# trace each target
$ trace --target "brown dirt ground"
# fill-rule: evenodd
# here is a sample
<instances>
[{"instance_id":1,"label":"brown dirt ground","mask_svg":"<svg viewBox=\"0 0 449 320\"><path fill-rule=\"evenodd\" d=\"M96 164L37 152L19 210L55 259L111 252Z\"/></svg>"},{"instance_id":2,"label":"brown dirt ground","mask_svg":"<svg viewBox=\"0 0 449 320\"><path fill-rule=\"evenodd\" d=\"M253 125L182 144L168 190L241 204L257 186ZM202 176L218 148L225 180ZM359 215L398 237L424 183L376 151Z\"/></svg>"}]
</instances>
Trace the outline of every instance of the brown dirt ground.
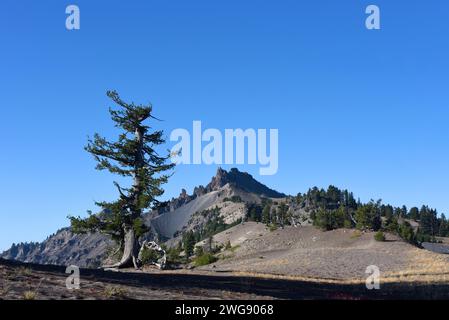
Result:
<instances>
[{"instance_id":1,"label":"brown dirt ground","mask_svg":"<svg viewBox=\"0 0 449 320\"><path fill-rule=\"evenodd\" d=\"M65 286L65 267L42 265L23 264L15 262L0 260L0 300L57 300L64 299L68 300L127 299L162 300L194 300L217 299L233 300L308 299L342 299L346 300L367 299L448 299L449 284L431 284L418 282L382 283L381 290L367 290L364 283L339 283L327 281L302 280L270 275L255 275L231 273L212 273L186 270L178 271L156 271L158 270L110 272L99 270L81 269L81 281L79 290L68 290Z\"/></svg>"},{"instance_id":2,"label":"brown dirt ground","mask_svg":"<svg viewBox=\"0 0 449 320\"><path fill-rule=\"evenodd\" d=\"M373 239L373 233L363 233L352 230L338 230L323 232L310 226L288 227L282 230L269 231L262 224L247 223L233 227L213 237L215 242L224 243L229 240L234 247L220 254L220 260L213 264L191 270L162 271L148 267L144 271L126 270L118 272L88 269L81 269L81 288L77 290L68 290L65 285L66 278L65 267L56 266L25 264L0 259L0 299L168 299L172 300L185 299L437 299L449 299L449 256L420 249L403 242L391 235L387 235L387 242L378 242ZM377 265L381 273L381 290L367 290L365 284L367 275L365 271L368 265Z\"/></svg>"},{"instance_id":3,"label":"brown dirt ground","mask_svg":"<svg viewBox=\"0 0 449 320\"><path fill-rule=\"evenodd\" d=\"M212 265L199 268L203 270L235 272L251 274L269 274L293 278L333 280L340 282L350 282L365 281L367 276L365 272L367 267L371 265L379 266L382 281L417 281L444 282L449 283L449 255L437 254L411 245L402 241L395 236L387 234L387 241L379 242L374 240L374 233L343 229L324 232L310 226L305 226L296 228L291 226L270 232L263 224L249 222L223 232L215 236L214 240L220 243L225 243L229 240L234 248L222 254L222 259Z\"/></svg>"}]
</instances>

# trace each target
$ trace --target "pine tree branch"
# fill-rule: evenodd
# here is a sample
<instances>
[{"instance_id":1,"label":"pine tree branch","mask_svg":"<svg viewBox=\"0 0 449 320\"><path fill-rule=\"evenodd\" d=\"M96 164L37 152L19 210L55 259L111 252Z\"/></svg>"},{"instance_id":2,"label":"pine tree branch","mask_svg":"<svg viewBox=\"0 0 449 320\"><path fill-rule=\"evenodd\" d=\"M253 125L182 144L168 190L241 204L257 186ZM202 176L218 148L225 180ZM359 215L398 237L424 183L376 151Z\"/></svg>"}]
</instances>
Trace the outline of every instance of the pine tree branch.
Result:
<instances>
[{"instance_id":1,"label":"pine tree branch","mask_svg":"<svg viewBox=\"0 0 449 320\"><path fill-rule=\"evenodd\" d=\"M127 200L131 200L129 199L131 198L123 193L123 189L121 187L118 183L114 181L113 183L116 187L121 196L122 197Z\"/></svg>"}]
</instances>

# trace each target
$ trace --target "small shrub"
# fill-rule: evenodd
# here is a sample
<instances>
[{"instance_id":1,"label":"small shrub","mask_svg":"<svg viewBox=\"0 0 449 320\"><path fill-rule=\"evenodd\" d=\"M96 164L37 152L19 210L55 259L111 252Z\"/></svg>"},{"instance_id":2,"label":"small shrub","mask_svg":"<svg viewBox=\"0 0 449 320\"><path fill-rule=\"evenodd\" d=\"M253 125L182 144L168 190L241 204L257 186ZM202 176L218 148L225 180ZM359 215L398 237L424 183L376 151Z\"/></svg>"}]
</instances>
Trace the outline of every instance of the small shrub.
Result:
<instances>
[{"instance_id":1,"label":"small shrub","mask_svg":"<svg viewBox=\"0 0 449 320\"><path fill-rule=\"evenodd\" d=\"M162 254L154 250L146 248L145 247L142 251L142 254L141 259L143 264L149 264L153 262L155 262L162 257Z\"/></svg>"},{"instance_id":2,"label":"small shrub","mask_svg":"<svg viewBox=\"0 0 449 320\"><path fill-rule=\"evenodd\" d=\"M195 247L195 256L199 257L200 256L204 255L204 250L202 246L199 246Z\"/></svg>"},{"instance_id":3,"label":"small shrub","mask_svg":"<svg viewBox=\"0 0 449 320\"><path fill-rule=\"evenodd\" d=\"M218 260L215 256L210 253L206 253L202 255L195 258L194 261L194 265L198 267L199 266L201 266L208 265L217 261Z\"/></svg>"},{"instance_id":4,"label":"small shrub","mask_svg":"<svg viewBox=\"0 0 449 320\"><path fill-rule=\"evenodd\" d=\"M412 244L417 245L419 241L418 240L411 225L407 222L405 221L403 224L399 225L398 231L398 235L404 240Z\"/></svg>"},{"instance_id":5,"label":"small shrub","mask_svg":"<svg viewBox=\"0 0 449 320\"><path fill-rule=\"evenodd\" d=\"M104 290L104 294L106 298L110 299L115 298L126 298L128 293L126 289L119 287L107 286Z\"/></svg>"},{"instance_id":6,"label":"small shrub","mask_svg":"<svg viewBox=\"0 0 449 320\"><path fill-rule=\"evenodd\" d=\"M23 294L23 299L26 300L35 300L37 296L37 293L34 291L25 291Z\"/></svg>"},{"instance_id":7,"label":"small shrub","mask_svg":"<svg viewBox=\"0 0 449 320\"><path fill-rule=\"evenodd\" d=\"M381 231L379 231L375 233L374 238L377 242L378 241L382 242L386 240L385 237L384 233Z\"/></svg>"},{"instance_id":8,"label":"small shrub","mask_svg":"<svg viewBox=\"0 0 449 320\"><path fill-rule=\"evenodd\" d=\"M176 248L171 248L166 251L167 263L173 265L179 264L183 263L185 259L180 255L182 249L178 247Z\"/></svg>"},{"instance_id":9,"label":"small shrub","mask_svg":"<svg viewBox=\"0 0 449 320\"><path fill-rule=\"evenodd\" d=\"M232 247L230 240L228 240L225 245L225 250L230 250Z\"/></svg>"}]
</instances>

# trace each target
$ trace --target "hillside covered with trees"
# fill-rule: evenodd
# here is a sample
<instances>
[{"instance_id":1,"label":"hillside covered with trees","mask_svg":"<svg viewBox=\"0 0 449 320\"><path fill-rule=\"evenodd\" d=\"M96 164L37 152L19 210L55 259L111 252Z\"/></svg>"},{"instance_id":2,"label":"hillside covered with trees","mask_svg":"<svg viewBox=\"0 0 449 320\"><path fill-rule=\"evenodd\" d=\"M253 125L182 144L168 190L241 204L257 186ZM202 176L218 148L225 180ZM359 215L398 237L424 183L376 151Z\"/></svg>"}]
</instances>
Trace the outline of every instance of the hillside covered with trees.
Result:
<instances>
[{"instance_id":1,"label":"hillside covered with trees","mask_svg":"<svg viewBox=\"0 0 449 320\"><path fill-rule=\"evenodd\" d=\"M262 206L256 205L251 206L248 210L248 220L262 222L273 228L281 227L291 224L291 213L288 203L292 203L296 206L308 212L314 225L324 230L331 230L341 228L356 228L360 230L368 230L395 233L408 242L419 246L423 242L437 242L436 237L449 237L449 223L444 214L439 215L437 211L424 205L420 208L414 207L409 209L405 206L397 207L387 204L383 204L381 200L372 200L367 203L356 200L352 192L340 189L331 185L326 190L313 187L303 194L299 193L294 197L287 198L287 202L278 204L266 198Z\"/></svg>"}]
</instances>

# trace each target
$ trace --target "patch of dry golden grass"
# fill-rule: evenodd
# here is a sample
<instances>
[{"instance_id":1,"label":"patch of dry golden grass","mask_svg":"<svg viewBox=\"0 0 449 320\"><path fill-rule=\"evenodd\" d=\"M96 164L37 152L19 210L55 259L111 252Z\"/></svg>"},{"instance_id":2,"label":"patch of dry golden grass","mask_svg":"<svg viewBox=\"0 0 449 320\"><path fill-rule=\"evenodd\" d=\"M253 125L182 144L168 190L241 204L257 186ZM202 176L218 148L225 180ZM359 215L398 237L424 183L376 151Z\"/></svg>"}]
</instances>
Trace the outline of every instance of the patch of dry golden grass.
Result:
<instances>
[{"instance_id":1,"label":"patch of dry golden grass","mask_svg":"<svg viewBox=\"0 0 449 320\"><path fill-rule=\"evenodd\" d=\"M267 279L276 279L298 281L311 282L315 283L342 284L358 284L365 283L365 279L343 279L321 278L309 277L294 275L288 275L274 274L262 273L250 272L234 271L231 275L237 276L241 276L258 278Z\"/></svg>"},{"instance_id":2,"label":"patch of dry golden grass","mask_svg":"<svg viewBox=\"0 0 449 320\"><path fill-rule=\"evenodd\" d=\"M350 238L353 239L357 239L361 237L362 236L362 232L359 230L354 230L351 235Z\"/></svg>"},{"instance_id":3,"label":"patch of dry golden grass","mask_svg":"<svg viewBox=\"0 0 449 320\"><path fill-rule=\"evenodd\" d=\"M104 296L108 299L126 298L128 296L128 292L126 288L115 286L108 286L104 288Z\"/></svg>"},{"instance_id":4,"label":"patch of dry golden grass","mask_svg":"<svg viewBox=\"0 0 449 320\"><path fill-rule=\"evenodd\" d=\"M409 252L410 265L407 269L396 272L391 272L387 274L388 278L395 279L401 282L411 282L434 283L449 283L449 258L447 255L439 254L420 249L414 249Z\"/></svg>"},{"instance_id":5,"label":"patch of dry golden grass","mask_svg":"<svg viewBox=\"0 0 449 320\"><path fill-rule=\"evenodd\" d=\"M23 294L23 299L26 300L35 300L37 296L37 292L35 291L25 291Z\"/></svg>"},{"instance_id":6,"label":"patch of dry golden grass","mask_svg":"<svg viewBox=\"0 0 449 320\"><path fill-rule=\"evenodd\" d=\"M410 265L407 269L396 272L389 272L382 274L380 279L381 283L398 283L449 284L449 257L419 249L415 249L410 251ZM280 279L296 281L301 281L326 284L339 284L364 285L367 278L352 278L342 279L324 278L310 277L295 275L289 275L273 274L250 272L237 272L232 272L233 275L270 279Z\"/></svg>"}]
</instances>

